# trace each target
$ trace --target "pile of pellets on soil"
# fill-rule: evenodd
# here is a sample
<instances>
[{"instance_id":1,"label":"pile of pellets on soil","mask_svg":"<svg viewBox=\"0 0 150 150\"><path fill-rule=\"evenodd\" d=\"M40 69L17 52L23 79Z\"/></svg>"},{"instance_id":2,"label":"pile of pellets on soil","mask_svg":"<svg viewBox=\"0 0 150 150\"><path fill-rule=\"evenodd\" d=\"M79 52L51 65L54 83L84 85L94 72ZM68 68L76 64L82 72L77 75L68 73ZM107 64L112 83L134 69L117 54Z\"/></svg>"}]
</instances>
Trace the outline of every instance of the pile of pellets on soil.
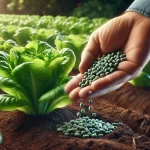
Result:
<instances>
[{"instance_id":1,"label":"pile of pellets on soil","mask_svg":"<svg viewBox=\"0 0 150 150\"><path fill-rule=\"evenodd\" d=\"M62 132L65 135L70 136L68 135L72 136L84 138L91 138L102 137L113 132L118 126L122 126L124 124L120 123L111 123L101 120L94 118L98 115L96 113L92 112L93 108L92 104L94 100L90 99L89 98L89 102L90 106L89 105L88 110L91 114L92 119L91 117L90 119L87 115L86 117L86 112L84 108L85 107L83 102L80 103L80 107L83 108L77 113L77 117L79 117L75 120L71 120L70 122L65 122L63 125L59 126L58 126L57 130L58 132ZM84 71L84 76L82 80L79 84L79 86L81 86L83 88L89 85L94 81L107 75L117 70L119 63L126 60L126 55L121 51L117 51L104 55L101 57L95 60L91 67L85 72ZM89 91L89 95L92 94L92 91Z\"/></svg>"},{"instance_id":2,"label":"pile of pellets on soil","mask_svg":"<svg viewBox=\"0 0 150 150\"><path fill-rule=\"evenodd\" d=\"M122 126L124 124L120 123L113 123L105 122L101 120L97 119L91 119L87 116L85 117L79 118L75 120L70 120L70 122L66 122L62 125L60 126L58 126L57 130L58 132L62 132L64 135L69 136L69 135L72 136L83 138L90 138L102 137L108 134L109 134L115 130L118 126Z\"/></svg>"},{"instance_id":3,"label":"pile of pellets on soil","mask_svg":"<svg viewBox=\"0 0 150 150\"><path fill-rule=\"evenodd\" d=\"M85 72L84 71L84 76L82 80L79 84L79 86L83 88L89 85L94 81L100 78L107 76L107 75L112 73L117 70L117 68L120 62L125 61L126 59L126 55L122 52L124 51L116 51L111 53L103 55L101 55L103 56L99 58L94 61L94 62L89 69Z\"/></svg>"}]
</instances>

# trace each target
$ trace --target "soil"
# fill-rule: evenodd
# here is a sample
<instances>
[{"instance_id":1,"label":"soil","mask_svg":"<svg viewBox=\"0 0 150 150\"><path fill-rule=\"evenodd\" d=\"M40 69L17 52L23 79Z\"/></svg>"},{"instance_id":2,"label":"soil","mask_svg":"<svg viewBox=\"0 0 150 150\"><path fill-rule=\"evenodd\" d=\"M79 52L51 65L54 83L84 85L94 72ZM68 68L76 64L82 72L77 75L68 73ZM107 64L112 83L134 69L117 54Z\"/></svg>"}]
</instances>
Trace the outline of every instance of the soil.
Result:
<instances>
[{"instance_id":1,"label":"soil","mask_svg":"<svg viewBox=\"0 0 150 150\"><path fill-rule=\"evenodd\" d=\"M66 108L58 109L46 116L38 116L40 117L30 116L26 115L19 111L6 112L2 111L0 113L0 131L3 135L3 141L0 145L0 150L150 150L150 88L141 88L133 87L131 84L127 83L121 87L121 88L103 96L94 99L93 108L94 106L94 111L98 114L97 118L105 120L105 121L114 122L118 121L124 124L122 127L118 127L115 131L101 138L89 138L85 139L65 136L60 134L61 133L56 132L56 124L60 124L71 119L76 118L76 112L80 109L79 105L80 101L74 102ZM83 101L87 102L87 98Z\"/></svg>"}]
</instances>

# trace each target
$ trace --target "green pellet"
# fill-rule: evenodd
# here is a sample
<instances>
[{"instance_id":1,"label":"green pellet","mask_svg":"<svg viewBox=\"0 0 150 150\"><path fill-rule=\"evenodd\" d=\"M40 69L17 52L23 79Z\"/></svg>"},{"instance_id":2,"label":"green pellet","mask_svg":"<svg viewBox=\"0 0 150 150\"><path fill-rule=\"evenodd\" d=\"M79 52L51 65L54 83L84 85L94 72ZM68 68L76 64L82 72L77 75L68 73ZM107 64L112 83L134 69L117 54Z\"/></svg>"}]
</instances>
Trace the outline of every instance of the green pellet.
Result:
<instances>
[{"instance_id":1,"label":"green pellet","mask_svg":"<svg viewBox=\"0 0 150 150\"><path fill-rule=\"evenodd\" d=\"M111 68L109 72L112 73L114 70L114 68Z\"/></svg>"},{"instance_id":2,"label":"green pellet","mask_svg":"<svg viewBox=\"0 0 150 150\"><path fill-rule=\"evenodd\" d=\"M110 56L114 56L114 53L111 53Z\"/></svg>"},{"instance_id":3,"label":"green pellet","mask_svg":"<svg viewBox=\"0 0 150 150\"><path fill-rule=\"evenodd\" d=\"M95 130L96 133L100 133L100 131L99 130Z\"/></svg>"},{"instance_id":4,"label":"green pellet","mask_svg":"<svg viewBox=\"0 0 150 150\"><path fill-rule=\"evenodd\" d=\"M70 123L73 124L74 124L74 120L70 120Z\"/></svg>"},{"instance_id":5,"label":"green pellet","mask_svg":"<svg viewBox=\"0 0 150 150\"><path fill-rule=\"evenodd\" d=\"M84 132L89 132L89 129L87 128L83 129L86 131Z\"/></svg>"},{"instance_id":6,"label":"green pellet","mask_svg":"<svg viewBox=\"0 0 150 150\"><path fill-rule=\"evenodd\" d=\"M125 57L123 57L123 61L127 60L127 58Z\"/></svg>"},{"instance_id":7,"label":"green pellet","mask_svg":"<svg viewBox=\"0 0 150 150\"><path fill-rule=\"evenodd\" d=\"M89 80L89 84L93 83L92 82L92 80Z\"/></svg>"},{"instance_id":8,"label":"green pellet","mask_svg":"<svg viewBox=\"0 0 150 150\"><path fill-rule=\"evenodd\" d=\"M99 77L104 77L104 73L103 73L99 75L101 76Z\"/></svg>"},{"instance_id":9,"label":"green pellet","mask_svg":"<svg viewBox=\"0 0 150 150\"><path fill-rule=\"evenodd\" d=\"M89 91L89 95L93 94L92 93L92 91Z\"/></svg>"},{"instance_id":10,"label":"green pellet","mask_svg":"<svg viewBox=\"0 0 150 150\"><path fill-rule=\"evenodd\" d=\"M84 124L80 122L79 125L79 126L83 126Z\"/></svg>"},{"instance_id":11,"label":"green pellet","mask_svg":"<svg viewBox=\"0 0 150 150\"><path fill-rule=\"evenodd\" d=\"M87 120L89 120L89 117L87 116L84 118Z\"/></svg>"},{"instance_id":12,"label":"green pellet","mask_svg":"<svg viewBox=\"0 0 150 150\"><path fill-rule=\"evenodd\" d=\"M118 67L118 63L114 63L115 68L117 65Z\"/></svg>"},{"instance_id":13,"label":"green pellet","mask_svg":"<svg viewBox=\"0 0 150 150\"><path fill-rule=\"evenodd\" d=\"M70 133L65 133L64 135L68 136L69 134Z\"/></svg>"},{"instance_id":14,"label":"green pellet","mask_svg":"<svg viewBox=\"0 0 150 150\"><path fill-rule=\"evenodd\" d=\"M85 84L86 86L89 85L89 81L85 81Z\"/></svg>"},{"instance_id":15,"label":"green pellet","mask_svg":"<svg viewBox=\"0 0 150 150\"><path fill-rule=\"evenodd\" d=\"M69 129L67 130L69 133L75 131L73 129Z\"/></svg>"},{"instance_id":16,"label":"green pellet","mask_svg":"<svg viewBox=\"0 0 150 150\"><path fill-rule=\"evenodd\" d=\"M77 114L77 117L81 117L81 113L79 111Z\"/></svg>"},{"instance_id":17,"label":"green pellet","mask_svg":"<svg viewBox=\"0 0 150 150\"><path fill-rule=\"evenodd\" d=\"M82 101L80 104L80 107L84 107L84 103Z\"/></svg>"},{"instance_id":18,"label":"green pellet","mask_svg":"<svg viewBox=\"0 0 150 150\"><path fill-rule=\"evenodd\" d=\"M2 133L0 133L0 144L2 144L3 136L2 138Z\"/></svg>"},{"instance_id":19,"label":"green pellet","mask_svg":"<svg viewBox=\"0 0 150 150\"><path fill-rule=\"evenodd\" d=\"M117 59L116 61L118 66L118 64L120 61L121 63L121 59Z\"/></svg>"},{"instance_id":20,"label":"green pellet","mask_svg":"<svg viewBox=\"0 0 150 150\"><path fill-rule=\"evenodd\" d=\"M109 133L112 133L113 131L114 130L109 130Z\"/></svg>"},{"instance_id":21,"label":"green pellet","mask_svg":"<svg viewBox=\"0 0 150 150\"><path fill-rule=\"evenodd\" d=\"M87 81L84 79L82 79L83 84L85 82Z\"/></svg>"},{"instance_id":22,"label":"green pellet","mask_svg":"<svg viewBox=\"0 0 150 150\"><path fill-rule=\"evenodd\" d=\"M108 64L110 65L108 66L113 67L113 64L111 63Z\"/></svg>"},{"instance_id":23,"label":"green pellet","mask_svg":"<svg viewBox=\"0 0 150 150\"><path fill-rule=\"evenodd\" d=\"M88 75L88 72L84 72L84 75Z\"/></svg>"},{"instance_id":24,"label":"green pellet","mask_svg":"<svg viewBox=\"0 0 150 150\"><path fill-rule=\"evenodd\" d=\"M96 113L92 113L92 117L96 117L98 115Z\"/></svg>"},{"instance_id":25,"label":"green pellet","mask_svg":"<svg viewBox=\"0 0 150 150\"><path fill-rule=\"evenodd\" d=\"M123 126L123 123L118 123L119 126Z\"/></svg>"},{"instance_id":26,"label":"green pellet","mask_svg":"<svg viewBox=\"0 0 150 150\"><path fill-rule=\"evenodd\" d=\"M105 131L105 134L109 134L110 132L109 131Z\"/></svg>"},{"instance_id":27,"label":"green pellet","mask_svg":"<svg viewBox=\"0 0 150 150\"><path fill-rule=\"evenodd\" d=\"M108 130L114 130L116 128L112 127L108 127Z\"/></svg>"},{"instance_id":28,"label":"green pellet","mask_svg":"<svg viewBox=\"0 0 150 150\"><path fill-rule=\"evenodd\" d=\"M102 128L102 124L100 122L98 126L101 128Z\"/></svg>"},{"instance_id":29,"label":"green pellet","mask_svg":"<svg viewBox=\"0 0 150 150\"><path fill-rule=\"evenodd\" d=\"M85 123L86 121L86 119L82 119L81 122Z\"/></svg>"},{"instance_id":30,"label":"green pellet","mask_svg":"<svg viewBox=\"0 0 150 150\"><path fill-rule=\"evenodd\" d=\"M85 114L85 110L83 109L81 109L81 114Z\"/></svg>"},{"instance_id":31,"label":"green pellet","mask_svg":"<svg viewBox=\"0 0 150 150\"><path fill-rule=\"evenodd\" d=\"M78 137L81 136L79 133L75 133L74 136Z\"/></svg>"},{"instance_id":32,"label":"green pellet","mask_svg":"<svg viewBox=\"0 0 150 150\"><path fill-rule=\"evenodd\" d=\"M88 134L84 134L83 136L84 138L88 138L90 136Z\"/></svg>"},{"instance_id":33,"label":"green pellet","mask_svg":"<svg viewBox=\"0 0 150 150\"><path fill-rule=\"evenodd\" d=\"M93 69L88 69L88 72L91 72L92 70Z\"/></svg>"},{"instance_id":34,"label":"green pellet","mask_svg":"<svg viewBox=\"0 0 150 150\"><path fill-rule=\"evenodd\" d=\"M91 99L89 99L89 103L93 103L93 100Z\"/></svg>"},{"instance_id":35,"label":"green pellet","mask_svg":"<svg viewBox=\"0 0 150 150\"><path fill-rule=\"evenodd\" d=\"M89 106L89 109L90 111L94 109L93 108L92 106Z\"/></svg>"},{"instance_id":36,"label":"green pellet","mask_svg":"<svg viewBox=\"0 0 150 150\"><path fill-rule=\"evenodd\" d=\"M92 81L95 77L95 75L92 75L90 78Z\"/></svg>"},{"instance_id":37,"label":"green pellet","mask_svg":"<svg viewBox=\"0 0 150 150\"><path fill-rule=\"evenodd\" d=\"M92 80L94 81L100 78L98 77L100 76L94 76L96 77Z\"/></svg>"},{"instance_id":38,"label":"green pellet","mask_svg":"<svg viewBox=\"0 0 150 150\"><path fill-rule=\"evenodd\" d=\"M84 127L82 126L81 125L79 129L81 130L84 130Z\"/></svg>"},{"instance_id":39,"label":"green pellet","mask_svg":"<svg viewBox=\"0 0 150 150\"><path fill-rule=\"evenodd\" d=\"M81 84L81 87L84 88L85 86L85 84Z\"/></svg>"},{"instance_id":40,"label":"green pellet","mask_svg":"<svg viewBox=\"0 0 150 150\"><path fill-rule=\"evenodd\" d=\"M112 123L112 125L116 126L120 125L117 123Z\"/></svg>"},{"instance_id":41,"label":"green pellet","mask_svg":"<svg viewBox=\"0 0 150 150\"><path fill-rule=\"evenodd\" d=\"M86 132L85 131L81 131L81 133L83 136Z\"/></svg>"},{"instance_id":42,"label":"green pellet","mask_svg":"<svg viewBox=\"0 0 150 150\"><path fill-rule=\"evenodd\" d=\"M91 135L93 136L91 137L97 137L97 134L95 133Z\"/></svg>"},{"instance_id":43,"label":"green pellet","mask_svg":"<svg viewBox=\"0 0 150 150\"><path fill-rule=\"evenodd\" d=\"M103 129L99 129L100 134L101 133L105 133L105 130Z\"/></svg>"},{"instance_id":44,"label":"green pellet","mask_svg":"<svg viewBox=\"0 0 150 150\"><path fill-rule=\"evenodd\" d=\"M108 128L106 126L102 128L105 129L103 130L108 131Z\"/></svg>"},{"instance_id":45,"label":"green pellet","mask_svg":"<svg viewBox=\"0 0 150 150\"><path fill-rule=\"evenodd\" d=\"M105 135L103 134L98 134L98 137L103 137Z\"/></svg>"},{"instance_id":46,"label":"green pellet","mask_svg":"<svg viewBox=\"0 0 150 150\"><path fill-rule=\"evenodd\" d=\"M74 123L77 125L80 123L77 121Z\"/></svg>"},{"instance_id":47,"label":"green pellet","mask_svg":"<svg viewBox=\"0 0 150 150\"><path fill-rule=\"evenodd\" d=\"M89 131L93 131L94 129L93 128L89 128Z\"/></svg>"},{"instance_id":48,"label":"green pellet","mask_svg":"<svg viewBox=\"0 0 150 150\"><path fill-rule=\"evenodd\" d=\"M63 131L63 129L61 128L57 128L58 133L59 132Z\"/></svg>"},{"instance_id":49,"label":"green pellet","mask_svg":"<svg viewBox=\"0 0 150 150\"><path fill-rule=\"evenodd\" d=\"M96 76L98 76L99 78L100 73L98 72L97 71Z\"/></svg>"}]
</instances>

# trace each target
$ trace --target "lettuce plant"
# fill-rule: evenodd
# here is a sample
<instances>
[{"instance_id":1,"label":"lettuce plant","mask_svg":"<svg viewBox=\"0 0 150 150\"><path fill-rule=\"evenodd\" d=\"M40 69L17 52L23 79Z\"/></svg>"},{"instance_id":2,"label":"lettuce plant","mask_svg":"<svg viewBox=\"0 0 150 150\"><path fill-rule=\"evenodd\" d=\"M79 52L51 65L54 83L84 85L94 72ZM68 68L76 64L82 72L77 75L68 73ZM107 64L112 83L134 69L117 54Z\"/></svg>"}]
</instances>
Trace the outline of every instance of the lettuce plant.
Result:
<instances>
[{"instance_id":1,"label":"lettuce plant","mask_svg":"<svg viewBox=\"0 0 150 150\"><path fill-rule=\"evenodd\" d=\"M140 87L150 87L150 60L143 69L139 76L136 77L130 81L129 81L132 85Z\"/></svg>"},{"instance_id":2,"label":"lettuce plant","mask_svg":"<svg viewBox=\"0 0 150 150\"><path fill-rule=\"evenodd\" d=\"M33 31L33 28L29 27L21 27L23 28L18 28L18 31L17 29L13 36L13 38L17 43L19 45L24 45L29 41L32 39L30 37Z\"/></svg>"},{"instance_id":3,"label":"lettuce plant","mask_svg":"<svg viewBox=\"0 0 150 150\"><path fill-rule=\"evenodd\" d=\"M8 25L10 26L6 25L7 26L0 25L0 37L3 37L4 40L12 39L13 35L14 35L16 30L17 30L17 26L12 26Z\"/></svg>"},{"instance_id":4,"label":"lettuce plant","mask_svg":"<svg viewBox=\"0 0 150 150\"><path fill-rule=\"evenodd\" d=\"M27 114L38 115L43 115L48 113L52 111L57 108L63 107L71 103L71 101L68 96L68 95L64 93L64 86L69 79L68 74L72 69L75 63L75 56L73 52L68 48L63 49L60 51L58 51L45 42L37 41L33 41L29 43L23 48L18 50L14 48L10 50L10 53L8 54L3 51L0 51L0 89L7 93L0 95L0 110L4 110L9 111L16 109L22 111Z\"/></svg>"},{"instance_id":5,"label":"lettuce plant","mask_svg":"<svg viewBox=\"0 0 150 150\"><path fill-rule=\"evenodd\" d=\"M14 47L15 46L17 46L16 42L10 39L6 41L4 41L1 37L0 39L0 50L5 51L7 53L9 53L10 49Z\"/></svg>"},{"instance_id":6,"label":"lettuce plant","mask_svg":"<svg viewBox=\"0 0 150 150\"><path fill-rule=\"evenodd\" d=\"M67 36L65 35L58 35L55 40L55 44L57 49L60 50L63 48L71 48L69 49L73 50L74 53L76 57L76 62L74 68L74 69L78 69L80 61L81 61L81 54L84 48L87 43L89 37L88 36L83 34L77 35L76 35L71 34Z\"/></svg>"},{"instance_id":7,"label":"lettuce plant","mask_svg":"<svg viewBox=\"0 0 150 150\"><path fill-rule=\"evenodd\" d=\"M31 37L31 40L37 40L44 41L51 45L52 46L54 46L54 42L57 35L59 35L59 31L58 31L54 29L48 29L50 30L42 28L41 29L35 30L34 29L34 33L33 31L30 37Z\"/></svg>"}]
</instances>

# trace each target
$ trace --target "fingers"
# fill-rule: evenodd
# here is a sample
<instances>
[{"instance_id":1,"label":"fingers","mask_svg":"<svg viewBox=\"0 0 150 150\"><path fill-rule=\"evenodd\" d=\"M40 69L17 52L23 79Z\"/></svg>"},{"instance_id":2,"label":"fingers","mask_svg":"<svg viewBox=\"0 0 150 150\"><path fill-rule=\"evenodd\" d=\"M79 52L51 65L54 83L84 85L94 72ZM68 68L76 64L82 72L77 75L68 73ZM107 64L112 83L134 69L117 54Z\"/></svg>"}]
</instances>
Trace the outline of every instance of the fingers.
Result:
<instances>
[{"instance_id":1,"label":"fingers","mask_svg":"<svg viewBox=\"0 0 150 150\"><path fill-rule=\"evenodd\" d=\"M133 62L128 61L124 61L120 63L117 69L120 70L121 70L127 73L128 74L130 74L134 76L138 74L138 72L142 71L141 70L140 66L139 66Z\"/></svg>"},{"instance_id":2,"label":"fingers","mask_svg":"<svg viewBox=\"0 0 150 150\"><path fill-rule=\"evenodd\" d=\"M82 73L84 73L94 61L96 58L91 52L86 51L82 53L82 57L81 62L79 66L79 71Z\"/></svg>"},{"instance_id":3,"label":"fingers","mask_svg":"<svg viewBox=\"0 0 150 150\"><path fill-rule=\"evenodd\" d=\"M82 73L86 71L93 62L98 56L101 52L100 51L100 44L98 40L96 38L97 34L96 36L97 33L95 31L91 36L88 43L85 48L82 54L81 58L81 62L79 66L79 71Z\"/></svg>"},{"instance_id":4,"label":"fingers","mask_svg":"<svg viewBox=\"0 0 150 150\"><path fill-rule=\"evenodd\" d=\"M83 78L83 74L79 73L81 74L76 75L78 76L73 77L73 79L69 81L66 85L64 89L67 94L68 94L74 89L77 87L79 87L79 83L82 79Z\"/></svg>"},{"instance_id":5,"label":"fingers","mask_svg":"<svg viewBox=\"0 0 150 150\"><path fill-rule=\"evenodd\" d=\"M125 82L131 79L139 73L140 71L139 67L134 63L129 61L125 61L120 63L116 71L108 75L93 82L91 85L84 88L79 87L79 83L82 79L83 78L83 74L79 74L75 77L65 86L65 90L69 95L70 99L75 100L82 98L90 97L89 96L88 94L90 90L91 91L93 92L93 95L98 96L103 95L101 94L107 93L112 90L118 88L116 87L120 87L116 85L120 85L120 84Z\"/></svg>"},{"instance_id":6,"label":"fingers","mask_svg":"<svg viewBox=\"0 0 150 150\"><path fill-rule=\"evenodd\" d=\"M80 99L79 94L80 89L81 91L81 87L79 87L79 83L82 79L83 78L83 74L79 74L76 76L71 80L67 83L64 89L67 94L69 94L69 98L72 100L76 100Z\"/></svg>"},{"instance_id":7,"label":"fingers","mask_svg":"<svg viewBox=\"0 0 150 150\"><path fill-rule=\"evenodd\" d=\"M120 85L120 84L125 82L131 79L136 75L138 74L140 70L138 68L134 63L127 61L123 61L125 62L120 63L118 67L118 71L116 71L106 76L95 81L91 84L91 86L84 88L79 91L79 96L83 98L85 98L89 96L88 93L90 90L94 93L93 94L97 96L99 92L99 96L103 94L103 93L107 93L113 89L113 88L110 87L118 88L114 86Z\"/></svg>"},{"instance_id":8,"label":"fingers","mask_svg":"<svg viewBox=\"0 0 150 150\"><path fill-rule=\"evenodd\" d=\"M70 92L69 97L71 100L76 100L80 99L79 92L81 89L81 87L78 87L76 88Z\"/></svg>"},{"instance_id":9,"label":"fingers","mask_svg":"<svg viewBox=\"0 0 150 150\"><path fill-rule=\"evenodd\" d=\"M95 81L91 84L91 88L90 90L94 93L103 89L106 89L106 91L108 87L116 85L120 83L123 83L121 82L125 80L123 79L128 76L128 74L122 71L117 71L113 73L97 80ZM88 92L86 88L84 88L80 90L79 95L80 97L85 98L88 96Z\"/></svg>"}]
</instances>

